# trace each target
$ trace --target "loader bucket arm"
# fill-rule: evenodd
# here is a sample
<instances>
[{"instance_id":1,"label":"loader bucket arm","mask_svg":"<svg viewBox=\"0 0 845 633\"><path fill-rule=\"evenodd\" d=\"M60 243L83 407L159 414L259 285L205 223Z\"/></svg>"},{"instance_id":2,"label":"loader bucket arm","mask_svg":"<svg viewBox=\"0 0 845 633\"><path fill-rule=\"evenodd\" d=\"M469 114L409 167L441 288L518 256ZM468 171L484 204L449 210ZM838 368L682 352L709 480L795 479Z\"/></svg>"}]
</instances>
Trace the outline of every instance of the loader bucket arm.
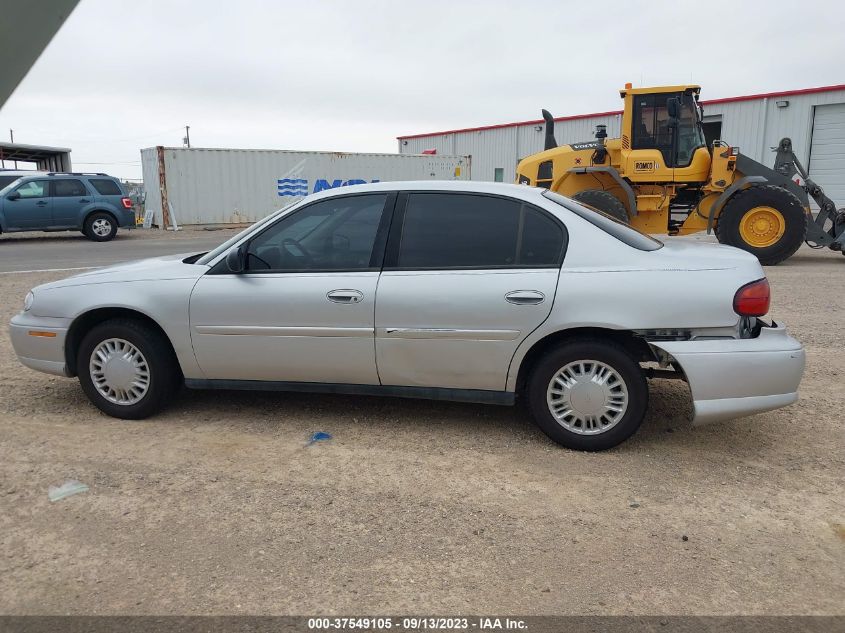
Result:
<instances>
[{"instance_id":1,"label":"loader bucket arm","mask_svg":"<svg viewBox=\"0 0 845 633\"><path fill-rule=\"evenodd\" d=\"M760 176L765 178L768 184L779 186L789 191L798 198L805 207L809 206L809 201L807 193L803 188L791 179L791 175L786 175L768 167L742 154L737 155L736 168L743 176Z\"/></svg>"},{"instance_id":2,"label":"loader bucket arm","mask_svg":"<svg viewBox=\"0 0 845 633\"><path fill-rule=\"evenodd\" d=\"M835 250L842 250L845 243L845 213L837 210L834 202L824 193L823 189L812 180L793 150L791 138L783 138L775 149L776 155L774 170L780 177L788 179L789 183L800 189L803 195L796 194L805 206L809 206L808 194L818 205L820 210L812 222L808 223L806 240L820 246L828 246ZM804 181L804 186L797 185L792 179L797 175ZM824 230L825 225L829 219L832 225L828 231ZM795 191L790 186L790 191Z\"/></svg>"}]
</instances>

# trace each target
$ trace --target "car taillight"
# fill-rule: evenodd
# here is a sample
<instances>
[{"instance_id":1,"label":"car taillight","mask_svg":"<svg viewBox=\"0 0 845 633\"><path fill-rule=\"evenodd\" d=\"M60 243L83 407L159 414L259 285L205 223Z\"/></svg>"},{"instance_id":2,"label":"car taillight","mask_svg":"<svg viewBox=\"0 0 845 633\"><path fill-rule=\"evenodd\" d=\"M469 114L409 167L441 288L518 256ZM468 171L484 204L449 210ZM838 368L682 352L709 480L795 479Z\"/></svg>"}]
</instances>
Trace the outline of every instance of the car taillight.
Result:
<instances>
[{"instance_id":1,"label":"car taillight","mask_svg":"<svg viewBox=\"0 0 845 633\"><path fill-rule=\"evenodd\" d=\"M132 203L131 199L127 197L123 197L121 201L125 209L131 209L132 207Z\"/></svg>"},{"instance_id":2,"label":"car taillight","mask_svg":"<svg viewBox=\"0 0 845 633\"><path fill-rule=\"evenodd\" d=\"M734 296L733 307L736 313L741 316L754 317L759 317L764 315L768 312L770 305L770 287L767 279L765 278L749 283L739 288Z\"/></svg>"}]
</instances>

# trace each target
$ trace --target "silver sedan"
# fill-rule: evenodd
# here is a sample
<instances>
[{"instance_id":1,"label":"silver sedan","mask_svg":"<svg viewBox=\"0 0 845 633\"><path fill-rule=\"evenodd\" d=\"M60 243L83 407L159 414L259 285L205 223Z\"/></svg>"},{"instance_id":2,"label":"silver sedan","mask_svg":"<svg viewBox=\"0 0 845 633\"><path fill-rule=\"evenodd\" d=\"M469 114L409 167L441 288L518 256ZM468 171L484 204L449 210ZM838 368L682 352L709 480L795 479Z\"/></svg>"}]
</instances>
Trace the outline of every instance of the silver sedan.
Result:
<instances>
[{"instance_id":1,"label":"silver sedan","mask_svg":"<svg viewBox=\"0 0 845 633\"><path fill-rule=\"evenodd\" d=\"M549 191L512 185L428 181L349 186L310 196L251 227L209 253L150 259L93 271L34 288L11 324L11 340L22 363L39 371L77 378L93 404L113 417L138 419L155 414L181 385L198 389L251 389L368 394L467 401L509 405L522 397L540 428L556 442L575 449L602 450L621 443L639 428L648 406L647 378L676 378L689 382L696 424L748 415L793 404L804 367L804 349L779 325L762 320L769 308L769 285L755 257L730 247L677 240L664 244L602 214Z\"/></svg>"}]
</instances>

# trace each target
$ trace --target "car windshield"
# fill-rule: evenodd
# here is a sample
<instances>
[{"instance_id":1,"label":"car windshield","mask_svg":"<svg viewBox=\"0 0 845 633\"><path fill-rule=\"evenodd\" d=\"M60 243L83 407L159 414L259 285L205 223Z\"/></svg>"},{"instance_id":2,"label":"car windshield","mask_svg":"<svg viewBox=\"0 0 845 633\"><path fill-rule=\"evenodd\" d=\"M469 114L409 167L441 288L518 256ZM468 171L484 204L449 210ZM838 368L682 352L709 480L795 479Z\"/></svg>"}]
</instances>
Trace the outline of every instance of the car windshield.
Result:
<instances>
[{"instance_id":1,"label":"car windshield","mask_svg":"<svg viewBox=\"0 0 845 633\"><path fill-rule=\"evenodd\" d=\"M195 262L196 264L207 265L221 254L229 250L232 246L240 241L246 233L251 233L258 230L265 225L271 222L282 214L287 212L299 204L303 200L298 200L289 204L252 225L248 227L220 245L214 249L206 253Z\"/></svg>"},{"instance_id":2,"label":"car windshield","mask_svg":"<svg viewBox=\"0 0 845 633\"><path fill-rule=\"evenodd\" d=\"M631 247L645 251L652 251L660 249L664 244L660 241L643 233L603 212L595 208L546 190L542 195L586 220L595 226Z\"/></svg>"},{"instance_id":3,"label":"car windshield","mask_svg":"<svg viewBox=\"0 0 845 633\"><path fill-rule=\"evenodd\" d=\"M7 188L8 188L23 176L17 175L0 175L0 194L4 193Z\"/></svg>"}]
</instances>

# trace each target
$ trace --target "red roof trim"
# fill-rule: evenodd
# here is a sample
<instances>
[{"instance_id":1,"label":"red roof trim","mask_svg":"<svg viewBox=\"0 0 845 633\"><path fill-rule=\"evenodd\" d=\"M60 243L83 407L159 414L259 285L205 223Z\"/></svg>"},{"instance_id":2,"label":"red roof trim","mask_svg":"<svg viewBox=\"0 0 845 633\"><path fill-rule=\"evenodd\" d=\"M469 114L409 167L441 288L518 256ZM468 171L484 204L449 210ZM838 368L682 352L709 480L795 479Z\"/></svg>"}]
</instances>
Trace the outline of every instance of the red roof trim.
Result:
<instances>
[{"instance_id":1,"label":"red roof trim","mask_svg":"<svg viewBox=\"0 0 845 633\"><path fill-rule=\"evenodd\" d=\"M765 93L708 100L700 102L704 105L746 101L767 98L782 97L835 91L838 90L845 90L845 83L838 85L784 91Z\"/></svg>"},{"instance_id":2,"label":"red roof trim","mask_svg":"<svg viewBox=\"0 0 845 633\"><path fill-rule=\"evenodd\" d=\"M529 125L543 124L544 120L540 119L538 120L533 120L491 125L451 130L447 131L410 135L396 137L399 140L428 137L440 135L489 130ZM603 116L617 115L622 113L622 110L590 114L584 114L559 117L555 117L554 121L564 121L573 120Z\"/></svg>"},{"instance_id":3,"label":"red roof trim","mask_svg":"<svg viewBox=\"0 0 845 633\"><path fill-rule=\"evenodd\" d=\"M810 88L748 95L706 100L702 100L701 104L705 106L733 102L739 102L766 98L781 97L845 90L845 84ZM483 126L449 130L437 132L398 136L397 140L403 140L469 132L490 130L529 125L544 124L543 120L539 119ZM559 117L555 117L555 122L622 114L622 110L612 111Z\"/></svg>"}]
</instances>

